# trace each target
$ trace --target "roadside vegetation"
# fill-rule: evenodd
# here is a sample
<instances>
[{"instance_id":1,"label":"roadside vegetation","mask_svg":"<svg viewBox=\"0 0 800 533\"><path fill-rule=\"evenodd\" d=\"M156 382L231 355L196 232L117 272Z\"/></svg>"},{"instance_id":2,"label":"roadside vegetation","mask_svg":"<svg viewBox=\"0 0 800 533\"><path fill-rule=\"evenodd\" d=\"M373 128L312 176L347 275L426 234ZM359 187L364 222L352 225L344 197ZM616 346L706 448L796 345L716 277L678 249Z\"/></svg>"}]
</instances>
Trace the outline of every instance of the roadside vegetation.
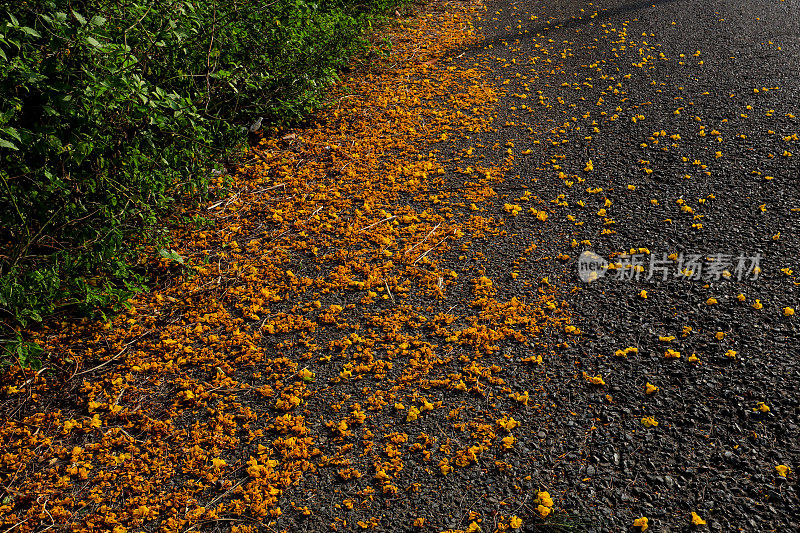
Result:
<instances>
[{"instance_id":1,"label":"roadside vegetation","mask_svg":"<svg viewBox=\"0 0 800 533\"><path fill-rule=\"evenodd\" d=\"M0 0L0 348L5 360L35 365L36 347L24 343L18 331L60 310L91 315L120 307L130 294L147 283L147 255L182 261L171 249L163 222L177 201L196 201L207 196L209 179L237 156L252 126L279 127L299 121L324 103L325 90L354 58L376 50L365 37L372 24L396 6L397 0L322 0L314 3L303 0L164 0L134 1L84 0L37 0L25 2Z\"/></svg>"}]
</instances>

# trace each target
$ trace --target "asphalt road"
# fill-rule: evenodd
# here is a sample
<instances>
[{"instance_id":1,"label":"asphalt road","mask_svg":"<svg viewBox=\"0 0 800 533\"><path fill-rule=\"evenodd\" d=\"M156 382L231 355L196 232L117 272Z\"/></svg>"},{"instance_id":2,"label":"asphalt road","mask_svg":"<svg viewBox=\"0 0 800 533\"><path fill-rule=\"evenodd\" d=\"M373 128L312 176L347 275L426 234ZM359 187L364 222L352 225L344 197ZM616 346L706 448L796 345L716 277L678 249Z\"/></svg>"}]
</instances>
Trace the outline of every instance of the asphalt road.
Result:
<instances>
[{"instance_id":1,"label":"asphalt road","mask_svg":"<svg viewBox=\"0 0 800 533\"><path fill-rule=\"evenodd\" d=\"M552 211L546 229L517 218L507 220L508 237L485 243L487 275L506 280L502 287L512 295L524 278L535 281L546 275L563 292L582 334L571 339L547 364L547 398L553 402L535 468L564 494L564 507L587 519L592 531L624 531L640 516L648 516L651 531L690 531L693 511L714 531L800 531L800 504L795 477L781 478L775 465L800 465L800 399L800 338L797 317L784 315L797 306L800 264L800 144L800 2L792 0L719 1L589 2L554 1L493 2L479 25L486 36L466 56L483 62L506 93L499 105L497 133L482 139L488 148L509 143L532 154L518 157L506 175L507 197L497 198L496 213L513 198L514 187L529 187ZM577 258L584 249L624 267L585 284L577 276ZM538 249L516 280L507 275L525 242L538 242ZM603 376L604 387L588 385L582 374ZM660 425L647 431L640 421L652 416ZM639 352L615 357L615 351L635 346ZM647 382L660 388L652 395L644 393ZM641 262L640 274L623 268Z\"/></svg>"}]
</instances>

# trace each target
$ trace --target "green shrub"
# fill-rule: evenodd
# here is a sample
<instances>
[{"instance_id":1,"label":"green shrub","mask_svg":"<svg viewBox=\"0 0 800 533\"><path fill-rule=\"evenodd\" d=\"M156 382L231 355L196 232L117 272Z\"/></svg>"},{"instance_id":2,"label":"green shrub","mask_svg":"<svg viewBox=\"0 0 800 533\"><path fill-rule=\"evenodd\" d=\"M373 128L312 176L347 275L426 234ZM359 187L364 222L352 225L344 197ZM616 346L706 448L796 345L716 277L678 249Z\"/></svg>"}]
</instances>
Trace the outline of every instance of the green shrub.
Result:
<instances>
[{"instance_id":1,"label":"green shrub","mask_svg":"<svg viewBox=\"0 0 800 533\"><path fill-rule=\"evenodd\" d=\"M120 302L144 282L144 273L131 266L143 243L162 244L166 232L159 226L176 199L204 198L211 168L220 164L246 137L242 127L262 115L269 124L285 125L301 118L321 103L323 92L354 53L366 49L361 31L392 4L390 0L358 4L348 0L309 2L302 0L153 0L147 1L65 0L0 1L0 325L0 336L17 338L14 331L66 305L86 313Z\"/></svg>"}]
</instances>

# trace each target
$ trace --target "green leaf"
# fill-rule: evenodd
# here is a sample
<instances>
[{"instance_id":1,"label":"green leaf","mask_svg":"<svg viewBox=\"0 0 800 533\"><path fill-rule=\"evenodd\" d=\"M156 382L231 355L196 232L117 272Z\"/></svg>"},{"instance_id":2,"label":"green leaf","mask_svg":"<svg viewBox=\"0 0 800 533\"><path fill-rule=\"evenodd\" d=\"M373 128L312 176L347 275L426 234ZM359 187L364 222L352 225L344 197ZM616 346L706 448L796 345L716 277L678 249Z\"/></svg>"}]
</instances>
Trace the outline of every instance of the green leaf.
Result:
<instances>
[{"instance_id":1,"label":"green leaf","mask_svg":"<svg viewBox=\"0 0 800 533\"><path fill-rule=\"evenodd\" d=\"M1 58L6 61L8 60L6 55L2 49L0 49L0 58Z\"/></svg>"},{"instance_id":2,"label":"green leaf","mask_svg":"<svg viewBox=\"0 0 800 533\"><path fill-rule=\"evenodd\" d=\"M37 37L41 37L41 34L37 31L32 28L25 26L18 28L25 33L32 36Z\"/></svg>"},{"instance_id":3,"label":"green leaf","mask_svg":"<svg viewBox=\"0 0 800 533\"><path fill-rule=\"evenodd\" d=\"M99 15L92 16L91 23L94 25L99 27L104 25L107 21L107 19Z\"/></svg>"},{"instance_id":4,"label":"green leaf","mask_svg":"<svg viewBox=\"0 0 800 533\"><path fill-rule=\"evenodd\" d=\"M18 151L18 147L14 144L8 141L1 138L0 139L0 147L4 148L8 148L13 150Z\"/></svg>"},{"instance_id":5,"label":"green leaf","mask_svg":"<svg viewBox=\"0 0 800 533\"><path fill-rule=\"evenodd\" d=\"M71 10L72 13L76 20L84 27L87 23L86 19L81 15L74 10Z\"/></svg>"},{"instance_id":6,"label":"green leaf","mask_svg":"<svg viewBox=\"0 0 800 533\"><path fill-rule=\"evenodd\" d=\"M0 131L14 138L18 141L22 142L22 140L18 132L15 128L8 126L4 127L0 127Z\"/></svg>"},{"instance_id":7,"label":"green leaf","mask_svg":"<svg viewBox=\"0 0 800 533\"><path fill-rule=\"evenodd\" d=\"M159 254L164 258L183 264L185 259L173 250L168 250L163 248L159 250Z\"/></svg>"},{"instance_id":8,"label":"green leaf","mask_svg":"<svg viewBox=\"0 0 800 533\"><path fill-rule=\"evenodd\" d=\"M102 44L94 38L90 36L86 36L86 41L92 46L96 48L102 48Z\"/></svg>"}]
</instances>

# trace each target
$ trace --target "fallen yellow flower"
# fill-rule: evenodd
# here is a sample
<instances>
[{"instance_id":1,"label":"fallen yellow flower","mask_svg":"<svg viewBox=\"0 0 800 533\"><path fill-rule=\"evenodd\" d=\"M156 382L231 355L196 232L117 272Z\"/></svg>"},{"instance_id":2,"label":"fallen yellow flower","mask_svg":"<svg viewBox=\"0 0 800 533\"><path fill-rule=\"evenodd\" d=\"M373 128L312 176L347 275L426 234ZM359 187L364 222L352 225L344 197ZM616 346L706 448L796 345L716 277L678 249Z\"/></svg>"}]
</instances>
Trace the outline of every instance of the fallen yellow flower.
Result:
<instances>
[{"instance_id":1,"label":"fallen yellow flower","mask_svg":"<svg viewBox=\"0 0 800 533\"><path fill-rule=\"evenodd\" d=\"M553 507L554 503L548 491L538 491L537 498L534 502L545 506L551 508Z\"/></svg>"},{"instance_id":2,"label":"fallen yellow flower","mask_svg":"<svg viewBox=\"0 0 800 533\"><path fill-rule=\"evenodd\" d=\"M708 523L700 517L697 513L693 511L691 514L691 523L696 526L705 525Z\"/></svg>"},{"instance_id":3,"label":"fallen yellow flower","mask_svg":"<svg viewBox=\"0 0 800 533\"><path fill-rule=\"evenodd\" d=\"M780 464L782 465L779 465L775 466L775 469L780 476L785 478L786 477L790 474L792 470L789 466Z\"/></svg>"},{"instance_id":4,"label":"fallen yellow flower","mask_svg":"<svg viewBox=\"0 0 800 533\"><path fill-rule=\"evenodd\" d=\"M632 353L634 354L638 354L638 348L636 347L627 347L627 348L617 350L616 349L615 356L622 357L627 357L629 353L630 354Z\"/></svg>"},{"instance_id":5,"label":"fallen yellow flower","mask_svg":"<svg viewBox=\"0 0 800 533\"><path fill-rule=\"evenodd\" d=\"M589 382L595 385L602 386L606 385L606 384L601 375L594 376L590 376L585 372L583 372L583 377Z\"/></svg>"},{"instance_id":6,"label":"fallen yellow flower","mask_svg":"<svg viewBox=\"0 0 800 533\"><path fill-rule=\"evenodd\" d=\"M643 417L641 420L642 425L649 428L658 426L659 423L658 423L654 417Z\"/></svg>"}]
</instances>

